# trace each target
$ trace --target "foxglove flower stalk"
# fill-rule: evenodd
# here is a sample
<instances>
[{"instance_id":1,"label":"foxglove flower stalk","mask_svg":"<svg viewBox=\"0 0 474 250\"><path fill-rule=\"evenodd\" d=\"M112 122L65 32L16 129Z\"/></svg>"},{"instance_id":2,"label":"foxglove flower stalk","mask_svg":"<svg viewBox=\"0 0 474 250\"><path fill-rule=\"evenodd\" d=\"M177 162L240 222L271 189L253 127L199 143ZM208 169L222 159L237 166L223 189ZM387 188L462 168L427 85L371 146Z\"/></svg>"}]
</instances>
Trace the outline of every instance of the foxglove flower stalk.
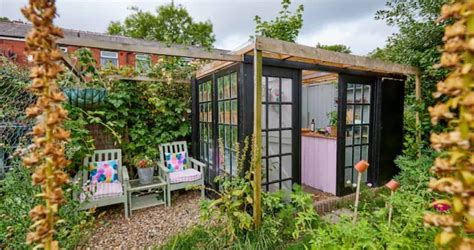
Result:
<instances>
[{"instance_id":1,"label":"foxglove flower stalk","mask_svg":"<svg viewBox=\"0 0 474 250\"><path fill-rule=\"evenodd\" d=\"M68 182L68 176L63 170L69 163L64 154L64 144L71 134L63 128L62 124L67 115L61 104L65 99L64 94L60 91L56 82L56 78L63 68L57 63L61 58L61 54L57 48L56 40L64 35L62 30L52 24L56 13L55 0L29 0L29 5L22 9L24 16L32 23L33 27L26 40L27 53L33 57L33 65L30 76L32 80L29 90L37 96L37 102L26 110L27 115L36 118L36 123L32 130L33 144L28 155L23 157L23 164L34 169L32 180L34 185L40 186L42 193L37 196L44 198L44 203L36 206L30 212L30 216L34 223L32 227L34 231L28 233L26 241L30 244L38 243L37 247L41 247L45 249L59 249L58 243L53 237L55 225L58 221L58 208L64 202L62 185Z\"/></svg>"},{"instance_id":2,"label":"foxglove flower stalk","mask_svg":"<svg viewBox=\"0 0 474 250\"><path fill-rule=\"evenodd\" d=\"M435 161L431 170L437 175L438 179L432 179L429 183L430 190L444 194L449 198L435 201L430 205L439 213L427 213L424 218L425 224L442 228L435 240L437 245L444 249L474 249L474 240L463 235L474 232L474 131L474 36L474 0L459 0L446 5L442 9L440 20L453 19L454 24L446 26L443 39L445 43L439 66L451 68L451 71L445 80L437 84L437 89L434 94L434 98L443 98L433 107L429 108L432 123L437 124L442 121L446 124L447 130L438 134L432 132L431 139L432 147L436 150L442 152Z\"/></svg>"}]
</instances>

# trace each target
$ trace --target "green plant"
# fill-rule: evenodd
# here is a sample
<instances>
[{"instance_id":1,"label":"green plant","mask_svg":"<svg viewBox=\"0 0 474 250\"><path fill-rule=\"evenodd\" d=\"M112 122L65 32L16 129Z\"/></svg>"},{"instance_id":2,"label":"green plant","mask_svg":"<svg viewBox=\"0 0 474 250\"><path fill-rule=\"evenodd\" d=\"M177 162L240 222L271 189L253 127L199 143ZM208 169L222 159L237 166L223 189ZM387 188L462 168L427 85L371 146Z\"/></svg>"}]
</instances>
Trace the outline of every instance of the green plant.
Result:
<instances>
[{"instance_id":1,"label":"green plant","mask_svg":"<svg viewBox=\"0 0 474 250\"><path fill-rule=\"evenodd\" d=\"M257 238L259 240L249 245L254 246L262 246L264 249L273 247L282 242L291 238L296 239L312 230L318 219L313 206L313 201L310 194L304 193L299 186L295 186L292 192L279 191L272 193L268 192L262 194L262 224L261 228L255 228L253 213L254 199L252 183L253 167L254 161L250 159L251 165L249 171L239 173L235 176L225 178L221 176L216 178L220 190L212 190L218 197L211 201L203 201L201 204L201 218L209 232L215 232L214 237L220 239L220 243L232 248L248 244ZM238 146L239 151L238 169L242 170L245 163L249 144L247 138L242 149ZM215 230L216 225L220 225L219 230Z\"/></svg>"},{"instance_id":2,"label":"green plant","mask_svg":"<svg viewBox=\"0 0 474 250\"><path fill-rule=\"evenodd\" d=\"M338 52L350 54L352 52L349 46L344 45L342 44L338 44L326 45L318 43L316 46L316 48L320 48L326 50Z\"/></svg>"},{"instance_id":3,"label":"green plant","mask_svg":"<svg viewBox=\"0 0 474 250\"><path fill-rule=\"evenodd\" d=\"M449 213L436 213L430 212L426 214L424 220L428 224L441 229L435 240L437 246L443 248L470 249L474 248L474 239L469 235L464 234L474 232L474 158L473 154L474 148L472 144L474 136L474 85L472 64L474 63L474 0L458 0L445 5L441 10L440 20L454 19L454 23L445 27L444 38L444 50L441 56L439 66L450 69L448 76L437 84L437 88L433 95L438 100L435 106L428 108L433 125L441 124L445 129L441 132L432 131L430 139L432 148L441 153L435 159L432 169L437 178L430 179L429 188L433 191L445 196L432 203L433 207L443 204L451 207Z\"/></svg>"},{"instance_id":4,"label":"green plant","mask_svg":"<svg viewBox=\"0 0 474 250\"><path fill-rule=\"evenodd\" d=\"M277 39L285 41L294 42L298 36L299 32L303 25L303 19L304 5L299 5L293 14L289 9L291 4L291 0L282 0L281 3L282 9L279 13L279 16L273 20L267 21L262 21L261 17L257 15L254 19L256 26L255 30L256 35Z\"/></svg>"},{"instance_id":5,"label":"green plant","mask_svg":"<svg viewBox=\"0 0 474 250\"><path fill-rule=\"evenodd\" d=\"M30 229L31 221L29 216L29 212L32 208L41 203L41 198L35 195L39 192L39 188L32 185L32 181L30 176L32 172L21 165L20 161L16 158L13 169L8 172L0 189L0 249L30 249L26 243L25 236ZM59 243L61 248L67 249L71 249L75 248L83 242L91 231L93 227L94 217L89 212L79 209L79 202L72 197L72 193L80 189L77 183L69 183L64 186L66 204L60 207L58 213L62 219L61 223L57 224L55 236Z\"/></svg>"},{"instance_id":6,"label":"green plant","mask_svg":"<svg viewBox=\"0 0 474 250\"><path fill-rule=\"evenodd\" d=\"M327 113L327 116L329 120L329 125L332 126L337 126L338 120L338 115L337 111L332 111Z\"/></svg>"}]
</instances>

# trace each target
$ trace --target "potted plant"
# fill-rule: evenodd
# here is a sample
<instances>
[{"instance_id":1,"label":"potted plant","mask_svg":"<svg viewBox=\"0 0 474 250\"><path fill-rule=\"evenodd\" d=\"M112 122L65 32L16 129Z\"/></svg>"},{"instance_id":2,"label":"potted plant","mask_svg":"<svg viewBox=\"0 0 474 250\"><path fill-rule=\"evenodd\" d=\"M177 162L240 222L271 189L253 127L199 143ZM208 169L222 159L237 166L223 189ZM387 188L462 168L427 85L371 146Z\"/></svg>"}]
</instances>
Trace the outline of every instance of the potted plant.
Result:
<instances>
[{"instance_id":1,"label":"potted plant","mask_svg":"<svg viewBox=\"0 0 474 250\"><path fill-rule=\"evenodd\" d=\"M153 180L154 170L154 166L153 162L149 157L145 156L138 156L134 158L134 164L137 169L140 184L150 184Z\"/></svg>"},{"instance_id":2,"label":"potted plant","mask_svg":"<svg viewBox=\"0 0 474 250\"><path fill-rule=\"evenodd\" d=\"M334 137L338 136L337 135L337 129L338 115L337 111L332 111L327 113L327 116L329 119L330 135Z\"/></svg>"}]
</instances>

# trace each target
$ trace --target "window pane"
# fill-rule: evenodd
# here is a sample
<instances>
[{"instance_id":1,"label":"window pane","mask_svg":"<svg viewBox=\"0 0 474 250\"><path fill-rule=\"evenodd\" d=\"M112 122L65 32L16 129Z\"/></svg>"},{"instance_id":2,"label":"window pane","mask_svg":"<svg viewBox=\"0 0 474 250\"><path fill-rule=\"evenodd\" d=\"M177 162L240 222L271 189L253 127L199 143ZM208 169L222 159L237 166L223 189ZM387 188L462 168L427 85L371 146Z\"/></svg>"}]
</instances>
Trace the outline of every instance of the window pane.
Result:
<instances>
[{"instance_id":1,"label":"window pane","mask_svg":"<svg viewBox=\"0 0 474 250\"><path fill-rule=\"evenodd\" d=\"M268 150L269 155L276 155L280 154L280 135L279 137L280 132L278 131L272 131L268 132L268 134L269 138L268 139L269 148Z\"/></svg>"},{"instance_id":2,"label":"window pane","mask_svg":"<svg viewBox=\"0 0 474 250\"><path fill-rule=\"evenodd\" d=\"M268 79L268 86L269 98L269 102L279 102L280 100L280 78L270 77Z\"/></svg>"},{"instance_id":3,"label":"window pane","mask_svg":"<svg viewBox=\"0 0 474 250\"><path fill-rule=\"evenodd\" d=\"M280 105L276 104L277 105L268 105L269 109L268 107L268 128L279 128L279 120L280 116L279 111Z\"/></svg>"},{"instance_id":4,"label":"window pane","mask_svg":"<svg viewBox=\"0 0 474 250\"><path fill-rule=\"evenodd\" d=\"M218 79L218 98L219 100L223 99L223 94L224 92L223 87L224 89L223 78L221 77L219 78Z\"/></svg>"},{"instance_id":5,"label":"window pane","mask_svg":"<svg viewBox=\"0 0 474 250\"><path fill-rule=\"evenodd\" d=\"M230 96L230 77L231 76L227 75L225 76L224 77L224 98L229 98Z\"/></svg>"},{"instance_id":6,"label":"window pane","mask_svg":"<svg viewBox=\"0 0 474 250\"><path fill-rule=\"evenodd\" d=\"M292 151L292 131L290 130L284 130L280 133L282 133L281 141L282 147L282 154L287 153L291 153Z\"/></svg>"},{"instance_id":7,"label":"window pane","mask_svg":"<svg viewBox=\"0 0 474 250\"><path fill-rule=\"evenodd\" d=\"M345 162L344 166L346 167L350 167L354 165L352 161L352 147L346 147L345 150Z\"/></svg>"},{"instance_id":8,"label":"window pane","mask_svg":"<svg viewBox=\"0 0 474 250\"><path fill-rule=\"evenodd\" d=\"M238 94L237 89L237 73L235 72L231 74L231 96L234 98L236 98Z\"/></svg>"},{"instance_id":9,"label":"window pane","mask_svg":"<svg viewBox=\"0 0 474 250\"><path fill-rule=\"evenodd\" d=\"M355 110L354 123L357 124L361 124L362 110L362 106L358 105L355 106Z\"/></svg>"},{"instance_id":10,"label":"window pane","mask_svg":"<svg viewBox=\"0 0 474 250\"><path fill-rule=\"evenodd\" d=\"M267 102L267 98L266 100L268 89L267 91L266 82L266 77L262 77L262 102Z\"/></svg>"},{"instance_id":11,"label":"window pane","mask_svg":"<svg viewBox=\"0 0 474 250\"><path fill-rule=\"evenodd\" d=\"M224 123L224 109L223 104L222 102L218 102L219 117L218 122L220 123Z\"/></svg>"},{"instance_id":12,"label":"window pane","mask_svg":"<svg viewBox=\"0 0 474 250\"><path fill-rule=\"evenodd\" d=\"M364 105L363 108L363 123L367 124L370 123L370 106L368 105Z\"/></svg>"},{"instance_id":13,"label":"window pane","mask_svg":"<svg viewBox=\"0 0 474 250\"><path fill-rule=\"evenodd\" d=\"M369 126L363 126L362 129L362 143L365 144L369 143Z\"/></svg>"},{"instance_id":14,"label":"window pane","mask_svg":"<svg viewBox=\"0 0 474 250\"><path fill-rule=\"evenodd\" d=\"M118 54L117 52L109 51L101 51L101 57L114 58L118 58Z\"/></svg>"},{"instance_id":15,"label":"window pane","mask_svg":"<svg viewBox=\"0 0 474 250\"><path fill-rule=\"evenodd\" d=\"M281 123L282 128L287 128L292 127L292 105L281 105L282 107L282 113L281 111L282 117L282 125Z\"/></svg>"},{"instance_id":16,"label":"window pane","mask_svg":"<svg viewBox=\"0 0 474 250\"><path fill-rule=\"evenodd\" d=\"M237 126L231 126L232 133L231 148L234 149L238 140L238 131Z\"/></svg>"},{"instance_id":17,"label":"window pane","mask_svg":"<svg viewBox=\"0 0 474 250\"><path fill-rule=\"evenodd\" d=\"M232 124L237 125L238 123L238 109L237 100L233 100L231 106L232 104L231 109L231 114Z\"/></svg>"},{"instance_id":18,"label":"window pane","mask_svg":"<svg viewBox=\"0 0 474 250\"><path fill-rule=\"evenodd\" d=\"M106 67L111 65L112 66L118 66L118 61L117 59L107 58L101 58L101 63L102 67Z\"/></svg>"},{"instance_id":19,"label":"window pane","mask_svg":"<svg viewBox=\"0 0 474 250\"><path fill-rule=\"evenodd\" d=\"M262 134L262 156L266 156L267 155L266 152L266 147L267 149L266 144L267 146L266 140L267 136L267 132L263 131ZM265 161L264 159L263 161Z\"/></svg>"},{"instance_id":20,"label":"window pane","mask_svg":"<svg viewBox=\"0 0 474 250\"><path fill-rule=\"evenodd\" d=\"M344 186L347 187L351 187L352 185L352 168L345 168L344 171Z\"/></svg>"},{"instance_id":21,"label":"window pane","mask_svg":"<svg viewBox=\"0 0 474 250\"><path fill-rule=\"evenodd\" d=\"M366 103L366 104L370 103L371 95L371 86L369 85L364 85L364 95L362 103Z\"/></svg>"},{"instance_id":22,"label":"window pane","mask_svg":"<svg viewBox=\"0 0 474 250\"><path fill-rule=\"evenodd\" d=\"M282 179L291 178L292 176L292 157L291 155L289 156L282 156Z\"/></svg>"},{"instance_id":23,"label":"window pane","mask_svg":"<svg viewBox=\"0 0 474 250\"><path fill-rule=\"evenodd\" d=\"M292 190L292 180L286 180L288 181L284 181L282 184L282 189L285 190L289 191Z\"/></svg>"},{"instance_id":24,"label":"window pane","mask_svg":"<svg viewBox=\"0 0 474 250\"><path fill-rule=\"evenodd\" d=\"M272 183L274 184L270 184L269 187L269 191L271 192L275 192L279 190L280 190L279 183Z\"/></svg>"},{"instance_id":25,"label":"window pane","mask_svg":"<svg viewBox=\"0 0 474 250\"><path fill-rule=\"evenodd\" d=\"M352 105L347 105L346 112L346 124L353 124L354 122L354 106Z\"/></svg>"},{"instance_id":26,"label":"window pane","mask_svg":"<svg viewBox=\"0 0 474 250\"><path fill-rule=\"evenodd\" d=\"M351 126L349 126L346 128L345 139L346 146L349 146L353 144L353 127Z\"/></svg>"},{"instance_id":27,"label":"window pane","mask_svg":"<svg viewBox=\"0 0 474 250\"><path fill-rule=\"evenodd\" d=\"M231 124L231 103L230 101L226 101L225 104L225 123L227 124Z\"/></svg>"},{"instance_id":28,"label":"window pane","mask_svg":"<svg viewBox=\"0 0 474 250\"><path fill-rule=\"evenodd\" d=\"M360 144L361 144L361 127L359 126L354 126L354 143L355 145Z\"/></svg>"},{"instance_id":29,"label":"window pane","mask_svg":"<svg viewBox=\"0 0 474 250\"><path fill-rule=\"evenodd\" d=\"M269 179L268 177L269 182L279 180L279 175L280 161L280 157L273 157L268 159L269 169Z\"/></svg>"},{"instance_id":30,"label":"window pane","mask_svg":"<svg viewBox=\"0 0 474 250\"><path fill-rule=\"evenodd\" d=\"M265 130L267 128L266 123L266 106L264 103L262 106L262 129Z\"/></svg>"},{"instance_id":31,"label":"window pane","mask_svg":"<svg viewBox=\"0 0 474 250\"><path fill-rule=\"evenodd\" d=\"M284 78L281 79L282 83L282 87L281 96L282 102L291 102L292 100L292 79Z\"/></svg>"},{"instance_id":32,"label":"window pane","mask_svg":"<svg viewBox=\"0 0 474 250\"><path fill-rule=\"evenodd\" d=\"M358 163L361 159L360 157L361 151L361 146L354 146L354 163L353 163L354 165Z\"/></svg>"},{"instance_id":33,"label":"window pane","mask_svg":"<svg viewBox=\"0 0 474 250\"><path fill-rule=\"evenodd\" d=\"M347 103L350 104L354 103L354 85L352 84L348 84L347 87Z\"/></svg>"}]
</instances>

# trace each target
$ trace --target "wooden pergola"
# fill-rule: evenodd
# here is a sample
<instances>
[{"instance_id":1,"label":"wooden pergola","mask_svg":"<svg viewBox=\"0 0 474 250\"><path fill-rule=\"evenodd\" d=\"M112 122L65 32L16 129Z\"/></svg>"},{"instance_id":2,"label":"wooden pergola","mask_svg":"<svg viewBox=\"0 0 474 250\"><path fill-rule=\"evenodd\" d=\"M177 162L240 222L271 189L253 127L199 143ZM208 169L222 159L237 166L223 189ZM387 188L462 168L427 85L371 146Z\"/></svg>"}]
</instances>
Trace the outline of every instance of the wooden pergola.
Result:
<instances>
[{"instance_id":1,"label":"wooden pergola","mask_svg":"<svg viewBox=\"0 0 474 250\"><path fill-rule=\"evenodd\" d=\"M254 119L253 128L255 139L255 161L256 165L255 174L255 187L261 189L261 174L262 118L262 95L262 60L267 59L289 62L309 64L319 69L330 71L334 69L354 73L372 74L382 76L415 76L416 84L416 97L419 102L421 97L420 86L420 72L418 68L379 60L366 57L341 53L274 39L257 36L252 42L237 51L228 51L192 46L169 45L152 41L133 39L125 40L121 39L116 42L91 40L78 38L70 38L58 40L59 44L123 51L169 56L183 57L216 61L203 67L200 71L196 73L198 77L206 75L212 70L223 68L235 62L253 62L254 72ZM417 142L421 143L421 134L417 134ZM416 117L417 125L419 125L419 115L417 112ZM259 210L259 204L255 204L254 209ZM260 201L260 197L254 197L256 201ZM256 217L256 224L261 219ZM259 195L259 191L254 192Z\"/></svg>"}]
</instances>

